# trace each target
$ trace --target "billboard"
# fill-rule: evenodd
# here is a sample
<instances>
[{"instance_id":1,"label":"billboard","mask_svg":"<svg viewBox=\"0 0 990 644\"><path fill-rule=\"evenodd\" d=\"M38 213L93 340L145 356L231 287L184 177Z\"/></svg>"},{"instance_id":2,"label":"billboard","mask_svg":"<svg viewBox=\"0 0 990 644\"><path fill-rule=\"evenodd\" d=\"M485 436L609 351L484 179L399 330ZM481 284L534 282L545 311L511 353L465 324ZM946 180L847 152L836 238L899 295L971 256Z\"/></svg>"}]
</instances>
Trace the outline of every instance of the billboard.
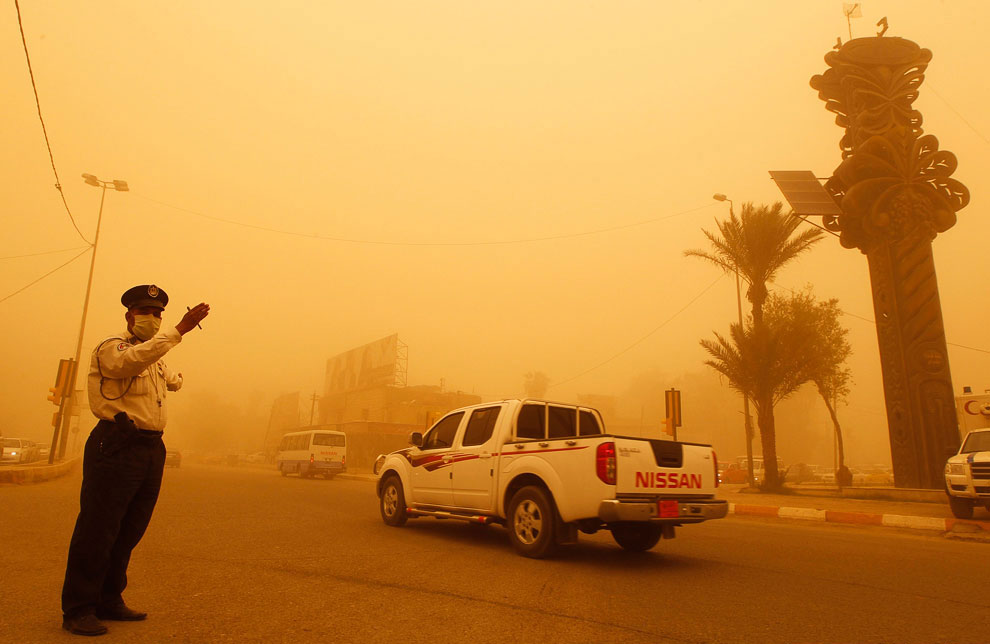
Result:
<instances>
[{"instance_id":1,"label":"billboard","mask_svg":"<svg viewBox=\"0 0 990 644\"><path fill-rule=\"evenodd\" d=\"M398 335L394 334L384 338L337 355L327 361L325 381L325 395L358 389L395 384L398 343Z\"/></svg>"}]
</instances>

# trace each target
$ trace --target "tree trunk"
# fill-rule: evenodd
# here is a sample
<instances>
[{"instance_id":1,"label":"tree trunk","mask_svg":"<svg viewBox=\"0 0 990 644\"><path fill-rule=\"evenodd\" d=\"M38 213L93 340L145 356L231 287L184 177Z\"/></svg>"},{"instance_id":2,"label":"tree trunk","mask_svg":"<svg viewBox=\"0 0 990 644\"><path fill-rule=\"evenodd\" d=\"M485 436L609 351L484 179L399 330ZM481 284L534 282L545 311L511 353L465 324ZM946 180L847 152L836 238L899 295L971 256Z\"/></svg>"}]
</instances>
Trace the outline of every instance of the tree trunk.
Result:
<instances>
[{"instance_id":1,"label":"tree trunk","mask_svg":"<svg viewBox=\"0 0 990 644\"><path fill-rule=\"evenodd\" d=\"M761 487L766 490L776 490L781 486L777 464L775 438L775 424L772 394L759 394L754 403L757 408L757 421L763 453L764 477ZM752 302L753 332L757 334L764 334L764 326L763 305L767 296L767 290L765 284L751 285L746 297Z\"/></svg>"},{"instance_id":2,"label":"tree trunk","mask_svg":"<svg viewBox=\"0 0 990 644\"><path fill-rule=\"evenodd\" d=\"M844 464L844 449L841 429L835 409L828 397L822 394L822 396L832 420L837 442L838 466L835 475L837 484L840 489L845 485L851 484L851 475L847 473L847 470Z\"/></svg>"},{"instance_id":3,"label":"tree trunk","mask_svg":"<svg viewBox=\"0 0 990 644\"><path fill-rule=\"evenodd\" d=\"M744 424L746 436L748 484L751 487L756 487L753 462L753 447L754 433L750 411L749 398L744 396Z\"/></svg>"},{"instance_id":4,"label":"tree trunk","mask_svg":"<svg viewBox=\"0 0 990 644\"><path fill-rule=\"evenodd\" d=\"M775 422L771 397L767 395L761 397L757 409L758 423L762 448L765 479L762 484L764 490L778 490L781 485L777 463L775 439Z\"/></svg>"}]
</instances>

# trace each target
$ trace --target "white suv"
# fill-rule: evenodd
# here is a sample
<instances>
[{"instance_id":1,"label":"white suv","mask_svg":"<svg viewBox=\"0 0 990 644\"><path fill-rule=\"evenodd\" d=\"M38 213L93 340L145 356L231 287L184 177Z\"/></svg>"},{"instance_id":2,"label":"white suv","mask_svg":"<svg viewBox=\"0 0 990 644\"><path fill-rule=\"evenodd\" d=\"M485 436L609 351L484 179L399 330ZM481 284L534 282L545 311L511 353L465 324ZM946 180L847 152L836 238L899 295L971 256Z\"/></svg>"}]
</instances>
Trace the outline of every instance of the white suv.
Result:
<instances>
[{"instance_id":1,"label":"white suv","mask_svg":"<svg viewBox=\"0 0 990 644\"><path fill-rule=\"evenodd\" d=\"M956 518L967 519L972 518L974 505L986 505L990 511L990 428L969 431L957 454L949 458L945 468L945 487L952 513Z\"/></svg>"},{"instance_id":2,"label":"white suv","mask_svg":"<svg viewBox=\"0 0 990 644\"><path fill-rule=\"evenodd\" d=\"M0 439L3 447L1 460L5 463L27 463L39 460L40 454L37 444L33 441L25 439L11 438Z\"/></svg>"}]
</instances>

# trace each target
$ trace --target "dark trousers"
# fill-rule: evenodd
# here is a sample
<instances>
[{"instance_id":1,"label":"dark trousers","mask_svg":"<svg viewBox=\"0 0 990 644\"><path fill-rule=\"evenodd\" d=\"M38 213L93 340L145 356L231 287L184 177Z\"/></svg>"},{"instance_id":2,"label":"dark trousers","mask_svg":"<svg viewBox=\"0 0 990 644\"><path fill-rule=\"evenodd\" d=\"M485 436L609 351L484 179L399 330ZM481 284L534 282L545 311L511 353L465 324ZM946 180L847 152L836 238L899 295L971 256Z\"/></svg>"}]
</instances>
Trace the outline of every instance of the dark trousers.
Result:
<instances>
[{"instance_id":1,"label":"dark trousers","mask_svg":"<svg viewBox=\"0 0 990 644\"><path fill-rule=\"evenodd\" d=\"M70 544L62 595L63 615L74 617L93 612L99 606L113 606L123 603L121 595L127 584L126 572L132 550L141 539L150 521L160 490L165 458L165 448L160 436L117 427L116 423L101 420L91 433L85 447L83 465L83 478L80 497L80 510Z\"/></svg>"}]
</instances>

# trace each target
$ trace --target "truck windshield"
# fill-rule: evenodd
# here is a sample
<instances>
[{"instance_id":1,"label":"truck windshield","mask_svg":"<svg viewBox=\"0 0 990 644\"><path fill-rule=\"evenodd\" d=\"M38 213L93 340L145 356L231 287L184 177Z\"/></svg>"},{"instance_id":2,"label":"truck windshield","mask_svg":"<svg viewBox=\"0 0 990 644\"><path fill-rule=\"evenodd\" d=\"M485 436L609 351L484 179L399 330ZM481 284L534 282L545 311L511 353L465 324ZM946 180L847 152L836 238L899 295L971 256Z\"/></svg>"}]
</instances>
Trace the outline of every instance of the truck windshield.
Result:
<instances>
[{"instance_id":1,"label":"truck windshield","mask_svg":"<svg viewBox=\"0 0 990 644\"><path fill-rule=\"evenodd\" d=\"M983 451L990 451L990 431L984 431L971 433L967 438L961 451L963 453L969 453Z\"/></svg>"}]
</instances>

